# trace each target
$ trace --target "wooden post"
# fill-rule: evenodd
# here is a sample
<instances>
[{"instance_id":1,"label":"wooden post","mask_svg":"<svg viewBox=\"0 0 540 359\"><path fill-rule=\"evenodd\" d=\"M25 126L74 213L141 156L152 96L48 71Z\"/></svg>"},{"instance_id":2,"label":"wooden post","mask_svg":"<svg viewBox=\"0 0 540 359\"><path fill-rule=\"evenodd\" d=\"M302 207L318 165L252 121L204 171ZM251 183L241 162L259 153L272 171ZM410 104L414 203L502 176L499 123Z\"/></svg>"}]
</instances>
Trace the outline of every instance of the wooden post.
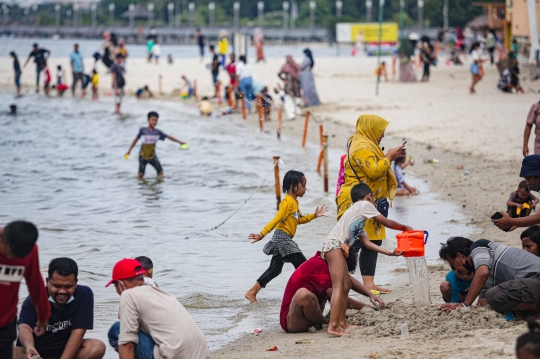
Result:
<instances>
[{"instance_id":1,"label":"wooden post","mask_svg":"<svg viewBox=\"0 0 540 359\"><path fill-rule=\"evenodd\" d=\"M274 163L275 184L276 197L277 205L277 210L279 210L279 205L281 201L281 187L280 183L279 166L279 161L280 157L279 156L275 156L273 157Z\"/></svg>"},{"instance_id":2,"label":"wooden post","mask_svg":"<svg viewBox=\"0 0 540 359\"><path fill-rule=\"evenodd\" d=\"M162 95L163 95L162 79L162 75L160 75L162 74L158 75L158 84L159 94Z\"/></svg>"},{"instance_id":3,"label":"wooden post","mask_svg":"<svg viewBox=\"0 0 540 359\"><path fill-rule=\"evenodd\" d=\"M262 134L263 130L263 115L262 102L261 95L259 94L257 94L257 108L259 119L259 123L260 131Z\"/></svg>"},{"instance_id":4,"label":"wooden post","mask_svg":"<svg viewBox=\"0 0 540 359\"><path fill-rule=\"evenodd\" d=\"M193 92L195 100L198 101L198 95L197 86L197 82L196 78L193 82Z\"/></svg>"},{"instance_id":5,"label":"wooden post","mask_svg":"<svg viewBox=\"0 0 540 359\"><path fill-rule=\"evenodd\" d=\"M228 87L228 102L231 109L232 110L234 110L234 103L233 98L232 87L230 84Z\"/></svg>"},{"instance_id":6,"label":"wooden post","mask_svg":"<svg viewBox=\"0 0 540 359\"><path fill-rule=\"evenodd\" d=\"M310 113L308 110L306 113L304 128L302 144L302 147L305 147L307 134L308 126L309 121Z\"/></svg>"},{"instance_id":7,"label":"wooden post","mask_svg":"<svg viewBox=\"0 0 540 359\"><path fill-rule=\"evenodd\" d=\"M329 192L328 183L328 135L324 133L323 138L323 142L324 162L324 192L327 193Z\"/></svg>"},{"instance_id":8,"label":"wooden post","mask_svg":"<svg viewBox=\"0 0 540 359\"><path fill-rule=\"evenodd\" d=\"M218 102L218 106L221 106L222 102L221 89L221 82L219 81L217 81L217 87L216 92Z\"/></svg>"},{"instance_id":9,"label":"wooden post","mask_svg":"<svg viewBox=\"0 0 540 359\"><path fill-rule=\"evenodd\" d=\"M320 169L321 171L321 166L323 161L324 153L324 129L323 125L319 125L320 139L321 149L319 155L317 167L317 171L320 175L321 174Z\"/></svg>"},{"instance_id":10,"label":"wooden post","mask_svg":"<svg viewBox=\"0 0 540 359\"><path fill-rule=\"evenodd\" d=\"M241 93L241 98L242 104L241 102L242 108L242 118L245 119L246 119L247 115L245 99L245 97L244 93Z\"/></svg>"},{"instance_id":11,"label":"wooden post","mask_svg":"<svg viewBox=\"0 0 540 359\"><path fill-rule=\"evenodd\" d=\"M281 136L282 126L282 106L279 106L278 109L278 119L277 136L279 140Z\"/></svg>"}]
</instances>

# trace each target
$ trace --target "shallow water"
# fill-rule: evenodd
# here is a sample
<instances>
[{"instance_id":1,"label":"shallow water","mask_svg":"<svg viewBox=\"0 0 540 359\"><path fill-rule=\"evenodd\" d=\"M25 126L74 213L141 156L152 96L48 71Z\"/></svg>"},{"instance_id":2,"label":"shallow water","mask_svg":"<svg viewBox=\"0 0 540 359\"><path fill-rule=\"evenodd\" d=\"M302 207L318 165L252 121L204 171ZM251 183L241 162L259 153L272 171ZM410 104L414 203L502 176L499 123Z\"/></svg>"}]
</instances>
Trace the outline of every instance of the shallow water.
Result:
<instances>
[{"instance_id":1,"label":"shallow water","mask_svg":"<svg viewBox=\"0 0 540 359\"><path fill-rule=\"evenodd\" d=\"M290 168L305 172L308 182L306 195L299 201L303 213L312 212L321 202L331 205L330 216L299 227L295 238L307 257L314 255L335 223L334 189L341 151L330 149L330 194L323 194L322 178L315 172L318 147L310 144L304 149L300 147L300 140L284 134L279 142L273 131L262 134L243 120L234 118L200 118L194 108L177 103L126 99L123 107L125 114L119 117L112 114L112 98L103 98L96 102L65 97L47 99L33 94L14 100L12 93L0 92L0 104L17 103L21 113L15 117L0 113L0 123L4 134L0 140L0 224L21 218L35 222L40 230L39 246L42 271L46 270L48 262L55 257L68 256L77 261L80 270L79 283L90 286L95 291L95 329L87 334L106 341L106 332L117 316L118 297L113 288L105 288L114 263L121 258L147 255L155 262L154 278L162 288L172 293L185 305L207 337L212 350L257 327L264 328L277 325L282 293L293 267L286 264L281 275L259 294L259 305L249 305L242 296L267 267L270 259L262 253L263 242L251 245L246 236L257 232L275 215L275 199L271 156L281 155L281 176ZM396 199L390 213L392 218L432 233L426 251L427 261L434 261L439 244L446 236L440 234L441 228L448 228L455 234L467 234L469 230L457 206L436 200L436 195L421 181L407 177L408 181L422 191L421 197ZM189 143L190 149L182 152L178 144L168 141L158 143L157 152L167 177L158 182L154 169L148 166L146 180L136 180L138 145L127 162L123 156L139 127L147 125L145 115L149 110L159 110L160 116L159 129ZM397 267L405 267L405 259L380 256L377 277L379 285L389 283ZM210 230L238 208L267 175L267 181L238 214L217 230ZM384 247L395 247L395 238L391 230ZM114 352L110 349L105 358L115 358ZM21 299L27 294L23 286Z\"/></svg>"}]
</instances>

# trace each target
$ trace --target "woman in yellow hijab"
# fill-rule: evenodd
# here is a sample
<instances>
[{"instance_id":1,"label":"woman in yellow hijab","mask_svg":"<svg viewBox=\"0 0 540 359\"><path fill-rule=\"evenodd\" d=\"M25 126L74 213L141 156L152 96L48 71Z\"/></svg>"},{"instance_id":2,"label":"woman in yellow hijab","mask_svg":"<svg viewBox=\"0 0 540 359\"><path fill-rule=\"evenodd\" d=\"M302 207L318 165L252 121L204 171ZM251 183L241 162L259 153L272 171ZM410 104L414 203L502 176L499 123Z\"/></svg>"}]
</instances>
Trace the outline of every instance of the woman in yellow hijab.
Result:
<instances>
[{"instance_id":1,"label":"woman in yellow hijab","mask_svg":"<svg viewBox=\"0 0 540 359\"><path fill-rule=\"evenodd\" d=\"M338 220L352 204L350 193L353 187L361 182L365 183L371 188L375 201L382 199L393 199L397 189L397 183L391 168L391 162L397 158L407 155L403 145L389 150L385 156L379 145L389 122L381 117L374 115L362 115L357 119L356 134L349 138L347 142L348 152L345 162L344 182L336 199L338 207ZM374 277L377 260L377 253L362 247L359 257L360 268L364 285L371 290L383 292L390 292L390 290L376 286L374 282ZM380 246L386 237L385 227L373 218L367 220L364 228L370 240Z\"/></svg>"}]
</instances>

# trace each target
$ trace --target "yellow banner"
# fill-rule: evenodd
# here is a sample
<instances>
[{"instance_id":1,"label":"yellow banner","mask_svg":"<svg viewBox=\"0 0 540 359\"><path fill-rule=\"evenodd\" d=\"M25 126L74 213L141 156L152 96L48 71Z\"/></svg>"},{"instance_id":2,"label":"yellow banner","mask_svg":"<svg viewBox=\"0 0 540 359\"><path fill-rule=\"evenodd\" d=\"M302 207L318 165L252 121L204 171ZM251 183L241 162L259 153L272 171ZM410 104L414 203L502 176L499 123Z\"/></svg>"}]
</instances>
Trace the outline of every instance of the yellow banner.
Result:
<instances>
[{"instance_id":1,"label":"yellow banner","mask_svg":"<svg viewBox=\"0 0 540 359\"><path fill-rule=\"evenodd\" d=\"M354 43L355 42L360 31L362 31L364 38L364 42L369 43L378 42L378 35L379 27L378 23L351 23L351 42ZM397 23L382 23L382 35L381 42L397 43L398 39L398 27Z\"/></svg>"}]
</instances>

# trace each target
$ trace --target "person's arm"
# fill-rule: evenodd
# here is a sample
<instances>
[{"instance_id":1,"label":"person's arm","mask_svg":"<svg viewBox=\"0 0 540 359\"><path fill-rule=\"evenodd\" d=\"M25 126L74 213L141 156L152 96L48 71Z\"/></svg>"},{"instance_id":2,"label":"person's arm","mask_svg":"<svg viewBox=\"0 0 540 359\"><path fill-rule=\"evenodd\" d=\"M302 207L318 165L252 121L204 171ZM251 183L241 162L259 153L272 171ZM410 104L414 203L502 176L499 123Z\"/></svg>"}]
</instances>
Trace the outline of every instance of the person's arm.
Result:
<instances>
[{"instance_id":1,"label":"person's arm","mask_svg":"<svg viewBox=\"0 0 540 359\"><path fill-rule=\"evenodd\" d=\"M308 223L314 219L323 216L327 216L326 213L327 212L329 208L328 206L323 204L321 207L317 206L315 211L313 214L309 214L305 216L300 215L298 219L298 223L300 224L304 224Z\"/></svg>"},{"instance_id":2,"label":"person's arm","mask_svg":"<svg viewBox=\"0 0 540 359\"><path fill-rule=\"evenodd\" d=\"M165 137L167 138L182 145L186 143L179 140L172 136L168 135Z\"/></svg>"},{"instance_id":3,"label":"person's arm","mask_svg":"<svg viewBox=\"0 0 540 359\"><path fill-rule=\"evenodd\" d=\"M136 359L135 356L135 345L132 341L128 343L124 344L118 346L119 359Z\"/></svg>"},{"instance_id":4,"label":"person's arm","mask_svg":"<svg viewBox=\"0 0 540 359\"><path fill-rule=\"evenodd\" d=\"M356 165L361 168L364 173L371 179L376 179L381 177L391 170L391 160L386 157L380 160L376 160L373 152L368 150L361 150L357 152L358 156L354 155L351 158L352 162L356 162ZM360 163L365 165L359 166Z\"/></svg>"},{"instance_id":5,"label":"person's arm","mask_svg":"<svg viewBox=\"0 0 540 359\"><path fill-rule=\"evenodd\" d=\"M394 252L391 252L383 248L372 243L372 241L366 236L368 235L361 235L358 240L362 243L362 247L388 256L393 256L398 255Z\"/></svg>"},{"instance_id":6,"label":"person's arm","mask_svg":"<svg viewBox=\"0 0 540 359\"><path fill-rule=\"evenodd\" d=\"M61 359L74 359L77 355L77 354L81 347L85 333L86 333L86 329L73 329L68 340L60 358Z\"/></svg>"},{"instance_id":7,"label":"person's arm","mask_svg":"<svg viewBox=\"0 0 540 359\"><path fill-rule=\"evenodd\" d=\"M417 195L416 189L412 187L410 187L404 180L402 183L403 187L409 191L412 195Z\"/></svg>"},{"instance_id":8,"label":"person's arm","mask_svg":"<svg viewBox=\"0 0 540 359\"><path fill-rule=\"evenodd\" d=\"M387 218L380 214L378 216L374 217L377 221L384 225L387 228L403 231L412 230L414 229L406 225L401 224L397 222Z\"/></svg>"},{"instance_id":9,"label":"person's arm","mask_svg":"<svg viewBox=\"0 0 540 359\"><path fill-rule=\"evenodd\" d=\"M114 72L110 73L112 74L113 86L114 91L118 94L118 89L116 73Z\"/></svg>"},{"instance_id":10,"label":"person's arm","mask_svg":"<svg viewBox=\"0 0 540 359\"><path fill-rule=\"evenodd\" d=\"M138 141L139 137L136 137L132 142L127 152L125 153L128 155L129 155L131 151Z\"/></svg>"},{"instance_id":11,"label":"person's arm","mask_svg":"<svg viewBox=\"0 0 540 359\"><path fill-rule=\"evenodd\" d=\"M25 277L29 293L33 304L37 314L37 323L34 328L34 332L38 337L45 333L48 322L48 319L50 315L50 307L47 293L39 267L38 249L36 245L30 255L29 262L25 269L24 277Z\"/></svg>"},{"instance_id":12,"label":"person's arm","mask_svg":"<svg viewBox=\"0 0 540 359\"><path fill-rule=\"evenodd\" d=\"M362 310L365 306L365 304L359 301L349 297L348 296L347 301L346 308L349 309ZM332 289L331 287L326 290L326 294L330 302L333 292L333 287Z\"/></svg>"},{"instance_id":13,"label":"person's arm","mask_svg":"<svg viewBox=\"0 0 540 359\"><path fill-rule=\"evenodd\" d=\"M252 244L257 242L261 240L277 226L277 224L281 222L286 217L289 212L290 202L284 199L279 205L279 209L275 217L263 228L259 234L251 234L247 237L252 241Z\"/></svg>"},{"instance_id":14,"label":"person's arm","mask_svg":"<svg viewBox=\"0 0 540 359\"><path fill-rule=\"evenodd\" d=\"M519 204L515 202L514 202L509 199L506 204L507 206L512 207L516 207L523 208L523 204Z\"/></svg>"},{"instance_id":15,"label":"person's arm","mask_svg":"<svg viewBox=\"0 0 540 359\"><path fill-rule=\"evenodd\" d=\"M489 267L486 265L480 265L475 271L473 279L470 287L466 297L463 303L468 307L473 305L476 299L480 294L484 288L486 283L489 276ZM464 306L462 303L445 303L439 308L442 310L447 312ZM479 299L479 305L482 306L483 301L480 303Z\"/></svg>"},{"instance_id":16,"label":"person's arm","mask_svg":"<svg viewBox=\"0 0 540 359\"><path fill-rule=\"evenodd\" d=\"M524 132L523 147L523 156L525 157L529 155L528 143L529 141L532 128L532 123L528 123L527 121Z\"/></svg>"},{"instance_id":17,"label":"person's arm","mask_svg":"<svg viewBox=\"0 0 540 359\"><path fill-rule=\"evenodd\" d=\"M19 325L19 340L22 346L26 352L26 358L30 359L35 356L40 356L34 346L34 341L32 329L29 325L23 323Z\"/></svg>"},{"instance_id":18,"label":"person's arm","mask_svg":"<svg viewBox=\"0 0 540 359\"><path fill-rule=\"evenodd\" d=\"M384 309L385 305L385 302L380 298L374 295L368 288L355 278L352 275L350 276L351 280L351 289L356 292L369 298L371 302L375 305L379 306L380 309ZM347 308L349 308L349 300L348 302ZM354 301L354 300L350 298L348 299Z\"/></svg>"},{"instance_id":19,"label":"person's arm","mask_svg":"<svg viewBox=\"0 0 540 359\"><path fill-rule=\"evenodd\" d=\"M48 59L50 55L50 51L48 50L44 50L45 54L44 55L45 60L46 60Z\"/></svg>"},{"instance_id":20,"label":"person's arm","mask_svg":"<svg viewBox=\"0 0 540 359\"><path fill-rule=\"evenodd\" d=\"M495 220L491 221L500 229L504 230L510 228L510 231L514 230L517 227L527 227L536 224L540 224L540 213L533 214L527 217L515 218L510 217L509 215L503 212L499 212L502 216L502 218Z\"/></svg>"}]
</instances>

